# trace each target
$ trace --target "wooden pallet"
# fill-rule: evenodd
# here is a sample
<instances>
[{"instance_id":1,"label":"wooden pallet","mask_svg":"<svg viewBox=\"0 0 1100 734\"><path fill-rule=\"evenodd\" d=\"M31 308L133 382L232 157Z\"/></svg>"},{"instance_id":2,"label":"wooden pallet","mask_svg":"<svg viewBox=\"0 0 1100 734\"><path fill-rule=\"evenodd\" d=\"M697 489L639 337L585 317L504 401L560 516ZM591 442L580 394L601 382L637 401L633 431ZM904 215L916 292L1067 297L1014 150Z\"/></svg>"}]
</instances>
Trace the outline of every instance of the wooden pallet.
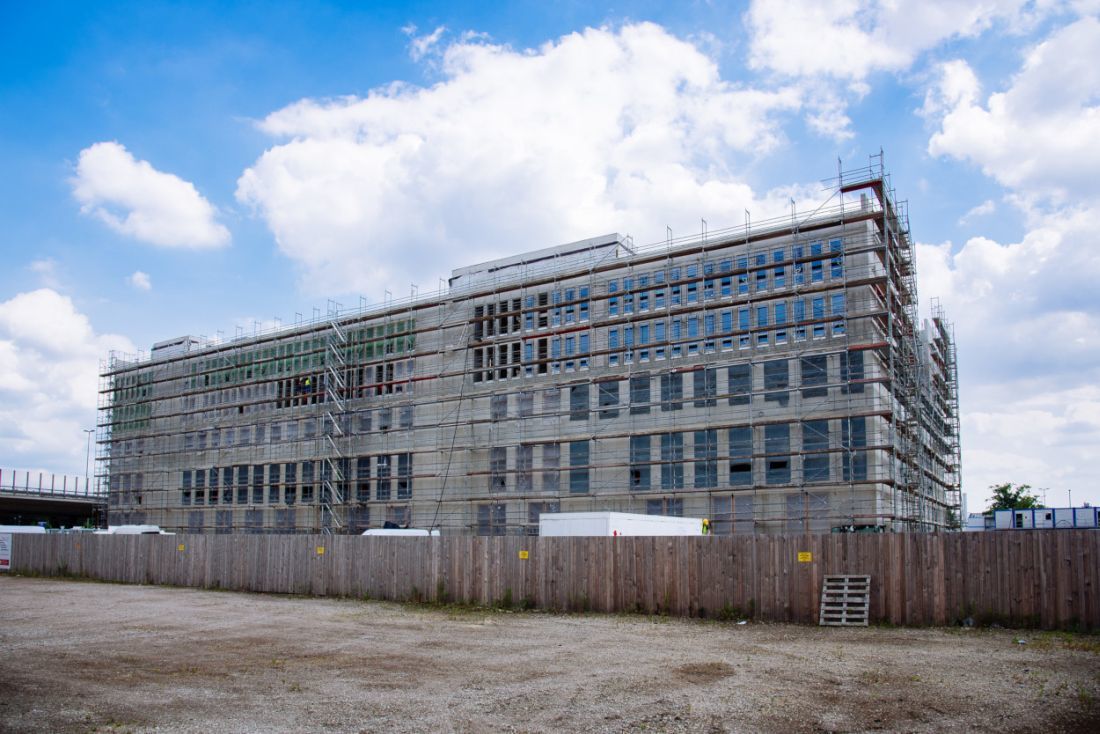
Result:
<instances>
[{"instance_id":1,"label":"wooden pallet","mask_svg":"<svg viewBox=\"0 0 1100 734\"><path fill-rule=\"evenodd\" d=\"M870 575L832 575L824 577L819 616L819 626L867 626L869 614Z\"/></svg>"}]
</instances>

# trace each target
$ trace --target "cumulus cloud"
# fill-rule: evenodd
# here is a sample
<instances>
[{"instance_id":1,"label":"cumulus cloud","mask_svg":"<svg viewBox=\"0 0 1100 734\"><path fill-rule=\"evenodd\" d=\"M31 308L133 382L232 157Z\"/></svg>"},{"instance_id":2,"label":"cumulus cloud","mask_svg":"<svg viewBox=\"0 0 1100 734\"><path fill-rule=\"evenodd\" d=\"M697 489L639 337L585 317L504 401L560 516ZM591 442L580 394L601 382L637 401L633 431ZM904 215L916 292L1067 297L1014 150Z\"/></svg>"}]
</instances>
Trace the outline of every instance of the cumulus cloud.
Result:
<instances>
[{"instance_id":1,"label":"cumulus cloud","mask_svg":"<svg viewBox=\"0 0 1100 734\"><path fill-rule=\"evenodd\" d=\"M1095 62L1095 50L1100 47L1100 20L1088 16L1060 29L1029 51L1022 67L1005 91L995 92L982 100L974 73L964 61L953 61L941 66L940 81L927 96L924 108L940 112L937 130L928 143L929 154L974 162L988 175L1016 191L1029 203L1059 204L1100 195L1100 147L1095 142L1100 139L1100 69Z\"/></svg>"},{"instance_id":2,"label":"cumulus cloud","mask_svg":"<svg viewBox=\"0 0 1100 734\"><path fill-rule=\"evenodd\" d=\"M1093 462L1100 449L1100 403L1095 385L1100 384L1100 309L1094 301L1095 284L1100 277L1100 257L1093 247L1095 229L1100 226L1100 207L1072 211L1060 210L1038 219L1019 242L1003 243L984 237L971 238L959 249L948 243L918 246L917 256L923 295L940 297L956 324L960 363L965 482L971 495L983 497L987 487L994 482L1019 481L1059 490L1073 489L1077 499L1100 501L1094 482Z\"/></svg>"},{"instance_id":3,"label":"cumulus cloud","mask_svg":"<svg viewBox=\"0 0 1100 734\"><path fill-rule=\"evenodd\" d=\"M99 142L81 151L74 176L70 181L74 195L84 213L95 217L117 232L149 244L164 247L197 248L215 248L227 245L231 239L228 229L217 221L215 208L197 191L193 184L172 174L159 171L146 161L137 160L124 146L116 142Z\"/></svg>"},{"instance_id":4,"label":"cumulus cloud","mask_svg":"<svg viewBox=\"0 0 1100 734\"><path fill-rule=\"evenodd\" d=\"M45 288L19 294L0 304L0 427L0 452L9 468L42 468L60 473L83 474L85 455L85 429L95 426L99 364L112 350L128 353L135 352L133 344L122 336L96 333L85 315L78 311L71 299L51 289Z\"/></svg>"},{"instance_id":5,"label":"cumulus cloud","mask_svg":"<svg viewBox=\"0 0 1100 734\"><path fill-rule=\"evenodd\" d=\"M1018 242L1002 243L987 237L973 237L958 249L947 243L917 248L923 294L940 296L957 321L964 419L964 469L970 491L983 493L988 484L1000 481L1020 481L1052 489L1063 503L1065 489L1073 489L1076 498L1098 500L1092 467L1100 447L1100 307L1094 296L1100 275L1100 254L1093 245L1100 222L1100 186L1092 173L1100 167L1095 141L1100 138L1100 73L1087 64L1100 46L1100 22L1088 17L1056 30L1027 53L1020 68L1003 90L985 95L974 71L961 60L943 64L937 85L928 93L923 111L937 127L929 143L929 152L971 162L1008 189L1006 200L1024 211L1028 228ZM964 219L993 212L991 200L973 209Z\"/></svg>"},{"instance_id":6,"label":"cumulus cloud","mask_svg":"<svg viewBox=\"0 0 1100 734\"><path fill-rule=\"evenodd\" d=\"M678 234L698 230L698 218L738 225L748 207L756 218L785 211L786 196L757 196L737 174L732 160L751 160L781 143L778 118L801 108L800 91L788 85L765 91L723 81L714 62L697 47L649 23L570 34L536 49L519 51L466 36L440 50L440 82L429 88L397 84L373 90L367 97L299 101L266 117L259 128L279 141L240 176L236 198L256 211L274 232L279 248L302 267L304 287L315 292L380 292L385 288L404 289L410 281L430 288L453 267L617 230L643 241L662 239L667 224Z\"/></svg>"},{"instance_id":7,"label":"cumulus cloud","mask_svg":"<svg viewBox=\"0 0 1100 734\"><path fill-rule=\"evenodd\" d=\"M126 279L130 285L137 290L149 292L152 288L151 280L148 274L141 271L136 271Z\"/></svg>"},{"instance_id":8,"label":"cumulus cloud","mask_svg":"<svg viewBox=\"0 0 1100 734\"><path fill-rule=\"evenodd\" d=\"M1100 370L1100 311L1090 297L1100 273L1100 258L1082 253L1092 240L1092 225L1050 219L1030 230L1020 242L1003 244L984 237L973 238L956 251L950 243L917 246L917 257L922 295L940 297L955 325L960 357L960 392L963 421L964 482L974 508L984 504L988 485L1006 481L1024 482L1065 492L1070 487L1080 499L1100 500L1095 491L1093 463L1100 446Z\"/></svg>"},{"instance_id":9,"label":"cumulus cloud","mask_svg":"<svg viewBox=\"0 0 1100 734\"><path fill-rule=\"evenodd\" d=\"M1028 0L993 0L977 3L962 3L952 0L754 0L746 16L750 37L750 62L754 67L792 76L825 76L859 81L875 71L901 71L907 69L921 53L949 39L975 37L999 21L1010 29L1026 28L1048 10L1045 3L1033 3Z\"/></svg>"}]
</instances>

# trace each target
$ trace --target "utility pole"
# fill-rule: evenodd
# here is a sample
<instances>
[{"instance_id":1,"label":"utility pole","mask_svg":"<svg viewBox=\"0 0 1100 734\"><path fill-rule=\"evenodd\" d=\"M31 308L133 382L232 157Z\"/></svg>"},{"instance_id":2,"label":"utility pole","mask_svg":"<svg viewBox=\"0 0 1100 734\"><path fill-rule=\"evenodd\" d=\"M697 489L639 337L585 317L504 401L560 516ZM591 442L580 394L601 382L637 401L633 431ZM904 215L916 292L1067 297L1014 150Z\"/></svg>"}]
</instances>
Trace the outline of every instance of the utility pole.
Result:
<instances>
[{"instance_id":1,"label":"utility pole","mask_svg":"<svg viewBox=\"0 0 1100 734\"><path fill-rule=\"evenodd\" d=\"M94 429L82 429L87 435L86 461L85 484L85 494L88 494L90 478L89 474L90 472L90 446L92 433L94 433Z\"/></svg>"}]
</instances>

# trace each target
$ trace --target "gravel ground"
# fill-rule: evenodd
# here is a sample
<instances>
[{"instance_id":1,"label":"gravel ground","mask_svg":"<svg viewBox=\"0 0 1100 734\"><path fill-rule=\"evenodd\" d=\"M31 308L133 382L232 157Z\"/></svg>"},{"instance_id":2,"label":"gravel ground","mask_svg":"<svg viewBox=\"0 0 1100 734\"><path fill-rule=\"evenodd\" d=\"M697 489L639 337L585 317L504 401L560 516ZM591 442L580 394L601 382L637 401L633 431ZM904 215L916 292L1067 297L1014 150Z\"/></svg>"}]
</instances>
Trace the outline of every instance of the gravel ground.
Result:
<instances>
[{"instance_id":1,"label":"gravel ground","mask_svg":"<svg viewBox=\"0 0 1100 734\"><path fill-rule=\"evenodd\" d=\"M408 606L377 602L276 596L2 576L0 580L0 731L98 732L457 731L603 732L842 731L1100 731L1100 637L1024 631L941 629L842 629L626 616L570 615Z\"/></svg>"}]
</instances>

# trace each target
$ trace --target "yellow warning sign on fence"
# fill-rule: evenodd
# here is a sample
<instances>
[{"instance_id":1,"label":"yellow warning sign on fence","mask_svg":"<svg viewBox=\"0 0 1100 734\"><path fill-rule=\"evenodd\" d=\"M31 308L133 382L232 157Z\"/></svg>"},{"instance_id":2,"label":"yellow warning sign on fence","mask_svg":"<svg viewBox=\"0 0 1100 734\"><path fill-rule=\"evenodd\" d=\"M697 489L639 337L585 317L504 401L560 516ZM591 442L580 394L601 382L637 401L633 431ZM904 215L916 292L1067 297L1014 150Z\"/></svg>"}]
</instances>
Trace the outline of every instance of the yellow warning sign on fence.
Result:
<instances>
[{"instance_id":1,"label":"yellow warning sign on fence","mask_svg":"<svg viewBox=\"0 0 1100 734\"><path fill-rule=\"evenodd\" d=\"M319 555L324 555L326 549L322 546L318 546L317 548L316 546L316 554Z\"/></svg>"},{"instance_id":2,"label":"yellow warning sign on fence","mask_svg":"<svg viewBox=\"0 0 1100 734\"><path fill-rule=\"evenodd\" d=\"M529 552L526 550L519 550L518 555L519 559L523 560L527 560L529 557Z\"/></svg>"},{"instance_id":3,"label":"yellow warning sign on fence","mask_svg":"<svg viewBox=\"0 0 1100 734\"><path fill-rule=\"evenodd\" d=\"M798 562L805 563L812 562L812 553L803 551L804 552L798 552L797 557Z\"/></svg>"},{"instance_id":4,"label":"yellow warning sign on fence","mask_svg":"<svg viewBox=\"0 0 1100 734\"><path fill-rule=\"evenodd\" d=\"M177 548L178 551L181 552L185 551L185 545L183 544L179 544Z\"/></svg>"}]
</instances>

